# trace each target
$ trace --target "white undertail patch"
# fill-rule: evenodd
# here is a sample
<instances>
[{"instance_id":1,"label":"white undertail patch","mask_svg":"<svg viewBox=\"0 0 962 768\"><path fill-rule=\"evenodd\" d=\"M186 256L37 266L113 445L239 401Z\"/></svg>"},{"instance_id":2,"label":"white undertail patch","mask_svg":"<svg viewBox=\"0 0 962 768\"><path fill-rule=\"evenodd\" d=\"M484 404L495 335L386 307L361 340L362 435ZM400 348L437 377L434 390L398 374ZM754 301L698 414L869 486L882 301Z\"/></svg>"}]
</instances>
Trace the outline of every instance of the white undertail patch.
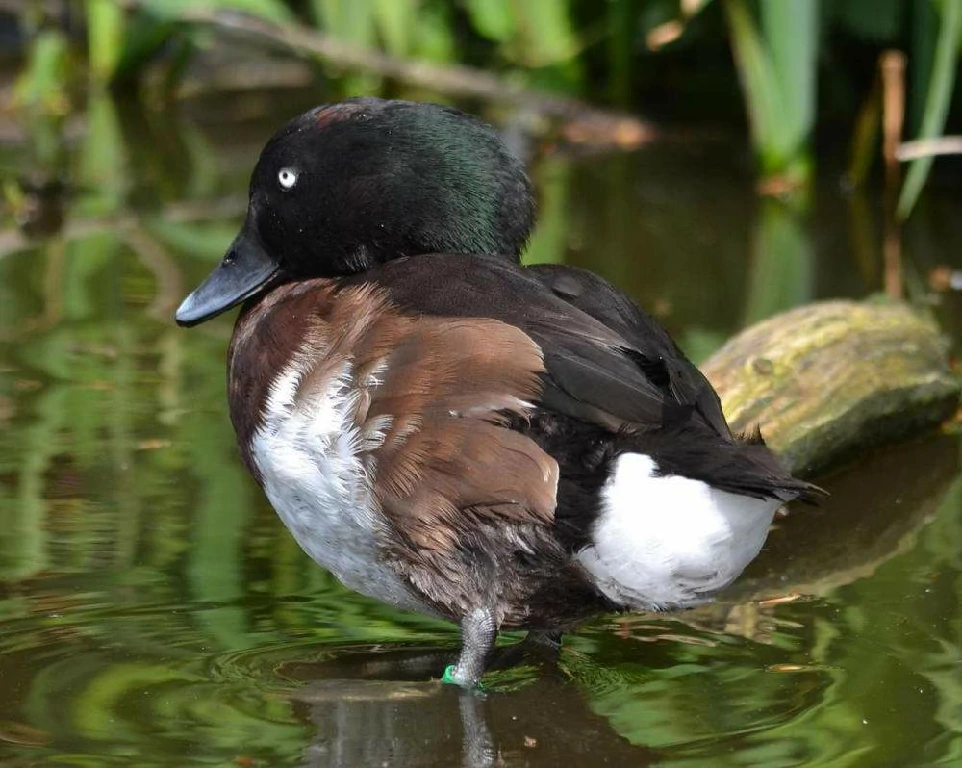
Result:
<instances>
[{"instance_id":1,"label":"white undertail patch","mask_svg":"<svg viewBox=\"0 0 962 768\"><path fill-rule=\"evenodd\" d=\"M601 510L592 533L592 544L577 554L578 559L595 580L600 591L615 602L636 608L649 609L680 607L704 602L719 590L732 582L761 550L774 514L782 502L741 496L716 489L703 482L676 475L658 475L656 462L645 454L629 453L619 456L602 491Z\"/></svg>"}]
</instances>

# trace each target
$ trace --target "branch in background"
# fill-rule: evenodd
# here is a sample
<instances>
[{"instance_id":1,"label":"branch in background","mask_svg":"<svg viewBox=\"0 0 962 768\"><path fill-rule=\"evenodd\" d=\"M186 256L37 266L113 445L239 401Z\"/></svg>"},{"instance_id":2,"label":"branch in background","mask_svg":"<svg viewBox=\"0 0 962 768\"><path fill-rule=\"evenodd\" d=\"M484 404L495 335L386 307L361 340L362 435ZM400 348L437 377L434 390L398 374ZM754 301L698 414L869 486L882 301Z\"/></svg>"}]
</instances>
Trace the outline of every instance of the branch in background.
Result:
<instances>
[{"instance_id":1,"label":"branch in background","mask_svg":"<svg viewBox=\"0 0 962 768\"><path fill-rule=\"evenodd\" d=\"M883 157L885 165L887 192L895 196L900 180L897 154L902 135L905 110L905 77L906 57L902 52L893 50L883 52L879 59L879 69L882 86Z\"/></svg>"},{"instance_id":2,"label":"branch in background","mask_svg":"<svg viewBox=\"0 0 962 768\"><path fill-rule=\"evenodd\" d=\"M652 125L632 115L597 109L580 100L518 86L483 70L461 65L443 65L405 60L338 40L301 25L280 25L247 15L198 9L186 11L179 17L184 22L212 28L218 32L232 34L263 44L279 46L300 56L344 68L369 72L414 86L457 97L468 97L516 105L528 112L562 121L561 134L570 141L590 141L637 147L658 138ZM135 9L142 7L138 0L123 0L124 8Z\"/></svg>"},{"instance_id":3,"label":"branch in background","mask_svg":"<svg viewBox=\"0 0 962 768\"><path fill-rule=\"evenodd\" d=\"M207 221L212 219L238 216L247 206L247 196L228 196L215 200L199 202L172 203L165 206L162 212L152 214L128 211L101 217L69 219L54 237L69 242L107 231L116 232L139 230L143 221L155 214L166 221L179 222ZM11 254L44 243L49 237L33 238L16 228L0 230L0 260Z\"/></svg>"},{"instance_id":4,"label":"branch in background","mask_svg":"<svg viewBox=\"0 0 962 768\"><path fill-rule=\"evenodd\" d=\"M900 168L896 156L903 130L905 107L905 75L906 56L897 50L884 51L879 60L879 71L882 88L883 157L885 168L885 192L884 196L885 226L883 241L884 282L886 293L893 298L900 298L903 291L901 237L900 222L897 213L900 179Z\"/></svg>"}]
</instances>

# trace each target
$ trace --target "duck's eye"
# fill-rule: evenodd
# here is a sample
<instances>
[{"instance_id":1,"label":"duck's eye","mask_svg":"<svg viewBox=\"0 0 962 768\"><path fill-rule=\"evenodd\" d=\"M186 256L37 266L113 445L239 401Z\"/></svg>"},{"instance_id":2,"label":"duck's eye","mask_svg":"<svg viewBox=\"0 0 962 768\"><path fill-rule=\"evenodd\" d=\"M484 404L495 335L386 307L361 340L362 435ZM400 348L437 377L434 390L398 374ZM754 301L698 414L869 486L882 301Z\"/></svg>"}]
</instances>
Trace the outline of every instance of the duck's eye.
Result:
<instances>
[{"instance_id":1,"label":"duck's eye","mask_svg":"<svg viewBox=\"0 0 962 768\"><path fill-rule=\"evenodd\" d=\"M283 189L288 190L294 187L297 181L297 172L291 168L282 168L278 174L278 179L279 183Z\"/></svg>"}]
</instances>

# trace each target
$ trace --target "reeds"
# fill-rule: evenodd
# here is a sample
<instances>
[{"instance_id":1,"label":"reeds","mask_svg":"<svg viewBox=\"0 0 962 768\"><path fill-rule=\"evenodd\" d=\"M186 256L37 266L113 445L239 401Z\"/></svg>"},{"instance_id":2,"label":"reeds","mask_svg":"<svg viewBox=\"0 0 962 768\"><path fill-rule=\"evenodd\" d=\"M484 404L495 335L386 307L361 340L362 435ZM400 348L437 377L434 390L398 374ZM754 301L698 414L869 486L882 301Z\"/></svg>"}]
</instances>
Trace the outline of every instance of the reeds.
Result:
<instances>
[{"instance_id":1,"label":"reeds","mask_svg":"<svg viewBox=\"0 0 962 768\"><path fill-rule=\"evenodd\" d=\"M761 30L756 24L744 0L724 0L734 57L740 74L751 124L753 141L763 174L782 188L793 188L807 181L810 171L809 141L815 120L816 70L820 35L818 0L794 0L788 3L777 0L760 0Z\"/></svg>"},{"instance_id":2,"label":"reeds","mask_svg":"<svg viewBox=\"0 0 962 768\"><path fill-rule=\"evenodd\" d=\"M87 40L86 63L90 82L97 88L126 83L138 87L160 63L167 76L152 79L164 91L175 88L190 56L219 33L200 19L216 13L292 30L313 27L330 39L400 59L454 66L470 61L501 74L507 83L608 100L622 109L644 111L632 88L647 58L681 44L694 51L722 35L727 36L742 89L763 192L782 195L805 190L813 171L812 136L819 118L817 93L819 80L837 76L820 57L822 42L837 29L874 45L901 48L908 58L907 124L920 127L917 138L932 139L942 135L954 88L962 26L962 0L847 0L843 3L802 0L616 0L601 4L582 0L326 0L201 0L88 0L83 9ZM50 111L63 110L63 87L56 78L68 79L73 68L65 66L64 36L47 24L42 34L33 35L33 51L18 93L22 102L44 105ZM331 63L330 72L351 75L346 90L375 93L385 88L385 75L353 55L345 64ZM900 218L908 216L920 194L933 160L930 155L912 161L897 205ZM870 132L858 137L863 160L880 154ZM600 79L608 86L597 93L590 90Z\"/></svg>"}]
</instances>

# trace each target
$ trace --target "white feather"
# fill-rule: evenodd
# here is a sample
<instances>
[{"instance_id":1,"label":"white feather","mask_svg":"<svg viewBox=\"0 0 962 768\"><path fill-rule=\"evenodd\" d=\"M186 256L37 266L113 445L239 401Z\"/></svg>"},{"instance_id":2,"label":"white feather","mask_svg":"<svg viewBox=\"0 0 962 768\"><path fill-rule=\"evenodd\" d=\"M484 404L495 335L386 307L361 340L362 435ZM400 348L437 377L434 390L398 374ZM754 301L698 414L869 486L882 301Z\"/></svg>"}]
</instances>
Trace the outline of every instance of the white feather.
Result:
<instances>
[{"instance_id":1,"label":"white feather","mask_svg":"<svg viewBox=\"0 0 962 768\"><path fill-rule=\"evenodd\" d=\"M593 531L592 544L576 555L606 596L618 603L645 609L680 607L704 602L737 577L761 549L779 501L748 498L716 489L700 481L676 475L658 476L656 463L648 455L629 453L620 456L602 492L601 511Z\"/></svg>"},{"instance_id":2,"label":"white feather","mask_svg":"<svg viewBox=\"0 0 962 768\"><path fill-rule=\"evenodd\" d=\"M380 545L384 530L374 507L369 480L361 455L381 445L390 422L389 418L364 430L363 436L354 418L358 393L349 361L328 383L324 391L307 396L308 400L295 401L307 363L298 361L276 378L266 401L263 424L253 436L251 451L263 478L265 494L300 546L316 561L348 587L363 594L408 609L426 611L425 607L384 562Z\"/></svg>"}]
</instances>

